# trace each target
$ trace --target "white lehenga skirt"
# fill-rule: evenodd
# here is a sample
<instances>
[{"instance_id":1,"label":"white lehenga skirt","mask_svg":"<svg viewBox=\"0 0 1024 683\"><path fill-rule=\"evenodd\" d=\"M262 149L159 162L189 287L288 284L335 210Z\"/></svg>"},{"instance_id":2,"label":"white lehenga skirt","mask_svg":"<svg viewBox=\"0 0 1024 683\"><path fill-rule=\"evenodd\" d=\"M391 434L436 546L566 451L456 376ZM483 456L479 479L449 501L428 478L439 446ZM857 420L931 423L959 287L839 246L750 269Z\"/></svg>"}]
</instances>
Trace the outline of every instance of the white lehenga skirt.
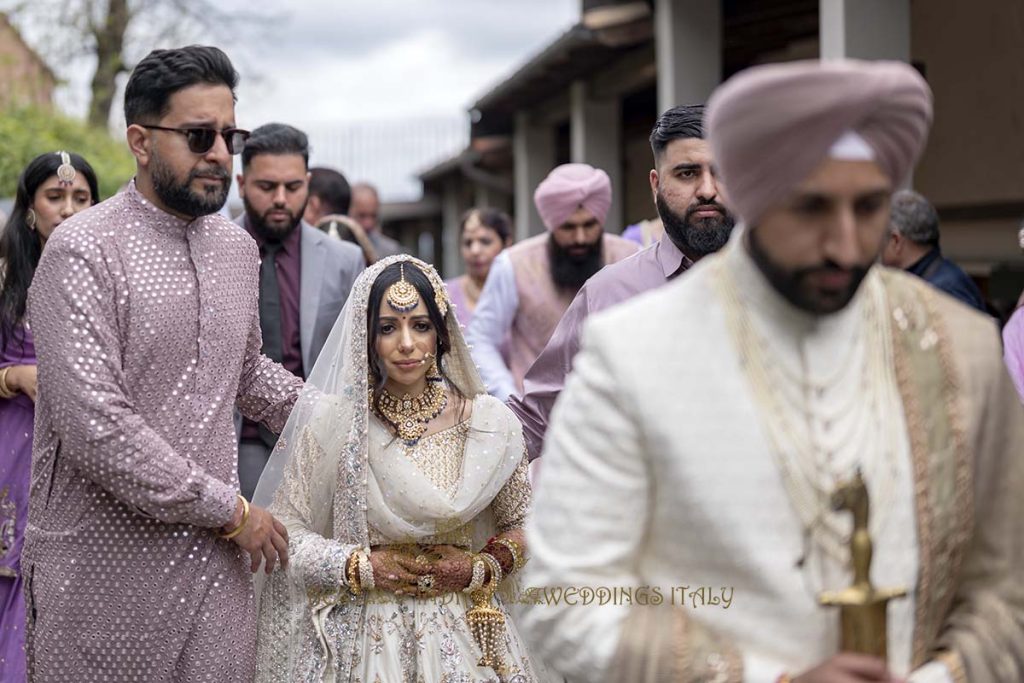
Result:
<instances>
[{"instance_id":1,"label":"white lehenga skirt","mask_svg":"<svg viewBox=\"0 0 1024 683\"><path fill-rule=\"evenodd\" d=\"M354 662L352 681L359 683L535 683L542 680L530 659L513 621L505 608L505 650L502 654L506 670L500 674L491 668L477 666L481 652L466 622L466 612L473 606L466 593L454 593L432 598L419 598L374 592L368 598L360 639L362 643Z\"/></svg>"}]
</instances>

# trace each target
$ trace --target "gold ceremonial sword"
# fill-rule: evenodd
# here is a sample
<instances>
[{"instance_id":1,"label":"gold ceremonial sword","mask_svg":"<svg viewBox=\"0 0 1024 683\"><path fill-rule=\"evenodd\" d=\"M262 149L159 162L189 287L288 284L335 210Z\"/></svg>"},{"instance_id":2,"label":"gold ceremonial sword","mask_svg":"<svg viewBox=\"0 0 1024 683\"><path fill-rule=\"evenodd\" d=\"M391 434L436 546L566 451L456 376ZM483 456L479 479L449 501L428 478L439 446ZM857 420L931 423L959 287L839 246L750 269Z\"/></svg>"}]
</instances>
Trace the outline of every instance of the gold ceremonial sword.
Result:
<instances>
[{"instance_id":1,"label":"gold ceremonial sword","mask_svg":"<svg viewBox=\"0 0 1024 683\"><path fill-rule=\"evenodd\" d=\"M907 592L904 588L877 589L870 583L870 569L872 557L872 540L868 529L869 513L869 499L868 492L859 470L853 480L837 487L830 500L834 511L848 510L853 514L854 528L850 542L850 548L854 574L853 584L847 588L837 592L824 592L819 597L820 605L840 607L841 631L841 650L871 655L887 660L887 607L890 600L905 597Z\"/></svg>"}]
</instances>

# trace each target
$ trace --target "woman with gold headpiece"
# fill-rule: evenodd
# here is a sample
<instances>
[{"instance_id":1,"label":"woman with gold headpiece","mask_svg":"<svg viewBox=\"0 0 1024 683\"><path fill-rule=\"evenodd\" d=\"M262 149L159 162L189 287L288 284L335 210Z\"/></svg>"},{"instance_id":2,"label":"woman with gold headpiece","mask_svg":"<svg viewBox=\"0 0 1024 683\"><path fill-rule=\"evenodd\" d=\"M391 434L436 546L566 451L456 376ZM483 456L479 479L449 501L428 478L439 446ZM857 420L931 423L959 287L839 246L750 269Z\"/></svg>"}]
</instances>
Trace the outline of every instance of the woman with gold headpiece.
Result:
<instances>
[{"instance_id":1,"label":"woman with gold headpiece","mask_svg":"<svg viewBox=\"0 0 1024 683\"><path fill-rule=\"evenodd\" d=\"M521 683L538 680L538 670L526 652L500 595L516 595L515 578L528 557L522 528L530 497L521 427L505 405L487 395L471 359L442 281L431 266L402 254L382 260L363 273L311 374L256 491L256 503L267 503L288 528L290 566L259 582L258 681L495 681Z\"/></svg>"},{"instance_id":2,"label":"woman with gold headpiece","mask_svg":"<svg viewBox=\"0 0 1024 683\"><path fill-rule=\"evenodd\" d=\"M80 156L62 151L39 155L28 164L19 178L13 210L0 235L0 371L0 462L0 680L14 682L26 680L24 640L25 610L22 592L20 556L27 515L35 399L37 386L35 347L26 316L27 293L46 241L55 228L66 218L96 203L99 199L97 179L92 167Z\"/></svg>"}]
</instances>

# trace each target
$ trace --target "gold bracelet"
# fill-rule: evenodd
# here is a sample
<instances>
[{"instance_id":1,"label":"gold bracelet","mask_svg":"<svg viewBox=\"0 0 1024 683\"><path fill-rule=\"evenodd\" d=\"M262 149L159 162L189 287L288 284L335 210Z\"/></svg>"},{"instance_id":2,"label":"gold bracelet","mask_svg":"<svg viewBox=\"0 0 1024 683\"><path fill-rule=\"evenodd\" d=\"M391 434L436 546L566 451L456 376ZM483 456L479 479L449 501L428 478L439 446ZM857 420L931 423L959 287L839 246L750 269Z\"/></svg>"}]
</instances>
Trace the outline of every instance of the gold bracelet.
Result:
<instances>
[{"instance_id":1,"label":"gold bracelet","mask_svg":"<svg viewBox=\"0 0 1024 683\"><path fill-rule=\"evenodd\" d=\"M522 551L521 547L517 542L507 538L498 538L495 543L502 545L508 549L512 555L513 559L513 567L511 571L517 571L526 565L527 561Z\"/></svg>"},{"instance_id":2,"label":"gold bracelet","mask_svg":"<svg viewBox=\"0 0 1024 683\"><path fill-rule=\"evenodd\" d=\"M487 568L487 564L485 560L478 555L470 555L470 559L472 563L472 569L471 582L467 587L463 589L463 592L470 594L474 593L483 588L484 584L485 573Z\"/></svg>"},{"instance_id":3,"label":"gold bracelet","mask_svg":"<svg viewBox=\"0 0 1024 683\"><path fill-rule=\"evenodd\" d=\"M238 526L229 532L220 534L220 538L227 540L234 538L240 534L248 522L250 514L250 504L241 494L237 494L237 499L242 502L243 510L242 519Z\"/></svg>"},{"instance_id":4,"label":"gold bracelet","mask_svg":"<svg viewBox=\"0 0 1024 683\"><path fill-rule=\"evenodd\" d=\"M14 397L17 392L9 388L7 381L7 375L12 366L10 366L0 369L0 399L9 399Z\"/></svg>"},{"instance_id":5,"label":"gold bracelet","mask_svg":"<svg viewBox=\"0 0 1024 683\"><path fill-rule=\"evenodd\" d=\"M358 596L362 592L359 577L359 568L361 557L360 551L356 550L351 553L348 560L346 568L346 574L349 591L354 595Z\"/></svg>"},{"instance_id":6,"label":"gold bracelet","mask_svg":"<svg viewBox=\"0 0 1024 683\"><path fill-rule=\"evenodd\" d=\"M373 567L367 552L363 550L359 550L357 555L358 561L358 581L360 585L360 589L364 592L375 590L375 579Z\"/></svg>"},{"instance_id":7,"label":"gold bracelet","mask_svg":"<svg viewBox=\"0 0 1024 683\"><path fill-rule=\"evenodd\" d=\"M504 577L504 574L500 564L496 558L489 553L480 553L476 556L483 560L490 570L490 579L486 584L483 589L489 595L493 595L497 590Z\"/></svg>"}]
</instances>

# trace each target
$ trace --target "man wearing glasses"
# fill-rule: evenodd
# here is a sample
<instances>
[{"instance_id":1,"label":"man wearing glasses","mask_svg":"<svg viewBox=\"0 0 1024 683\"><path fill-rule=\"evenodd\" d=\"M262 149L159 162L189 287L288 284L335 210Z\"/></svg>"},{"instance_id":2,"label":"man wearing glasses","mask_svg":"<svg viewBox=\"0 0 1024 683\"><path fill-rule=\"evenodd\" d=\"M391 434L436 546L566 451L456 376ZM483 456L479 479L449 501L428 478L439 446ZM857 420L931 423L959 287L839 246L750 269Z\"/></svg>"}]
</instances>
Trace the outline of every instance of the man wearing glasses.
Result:
<instances>
[{"instance_id":1,"label":"man wearing glasses","mask_svg":"<svg viewBox=\"0 0 1024 683\"><path fill-rule=\"evenodd\" d=\"M279 433L300 390L302 381L262 355L258 300L259 259L255 243L242 229L218 214L228 194L233 155L240 153L248 134L235 126L234 93L238 77L226 55L214 47L153 50L134 70L125 90L126 139L137 161L137 175L125 191L62 224L50 240L29 294L29 314L38 345L40 389L29 518L24 555L28 601L28 661L32 681L251 681L254 674L255 625L250 571L287 563L287 531L267 511L248 504L239 494L233 409Z\"/></svg>"}]
</instances>

